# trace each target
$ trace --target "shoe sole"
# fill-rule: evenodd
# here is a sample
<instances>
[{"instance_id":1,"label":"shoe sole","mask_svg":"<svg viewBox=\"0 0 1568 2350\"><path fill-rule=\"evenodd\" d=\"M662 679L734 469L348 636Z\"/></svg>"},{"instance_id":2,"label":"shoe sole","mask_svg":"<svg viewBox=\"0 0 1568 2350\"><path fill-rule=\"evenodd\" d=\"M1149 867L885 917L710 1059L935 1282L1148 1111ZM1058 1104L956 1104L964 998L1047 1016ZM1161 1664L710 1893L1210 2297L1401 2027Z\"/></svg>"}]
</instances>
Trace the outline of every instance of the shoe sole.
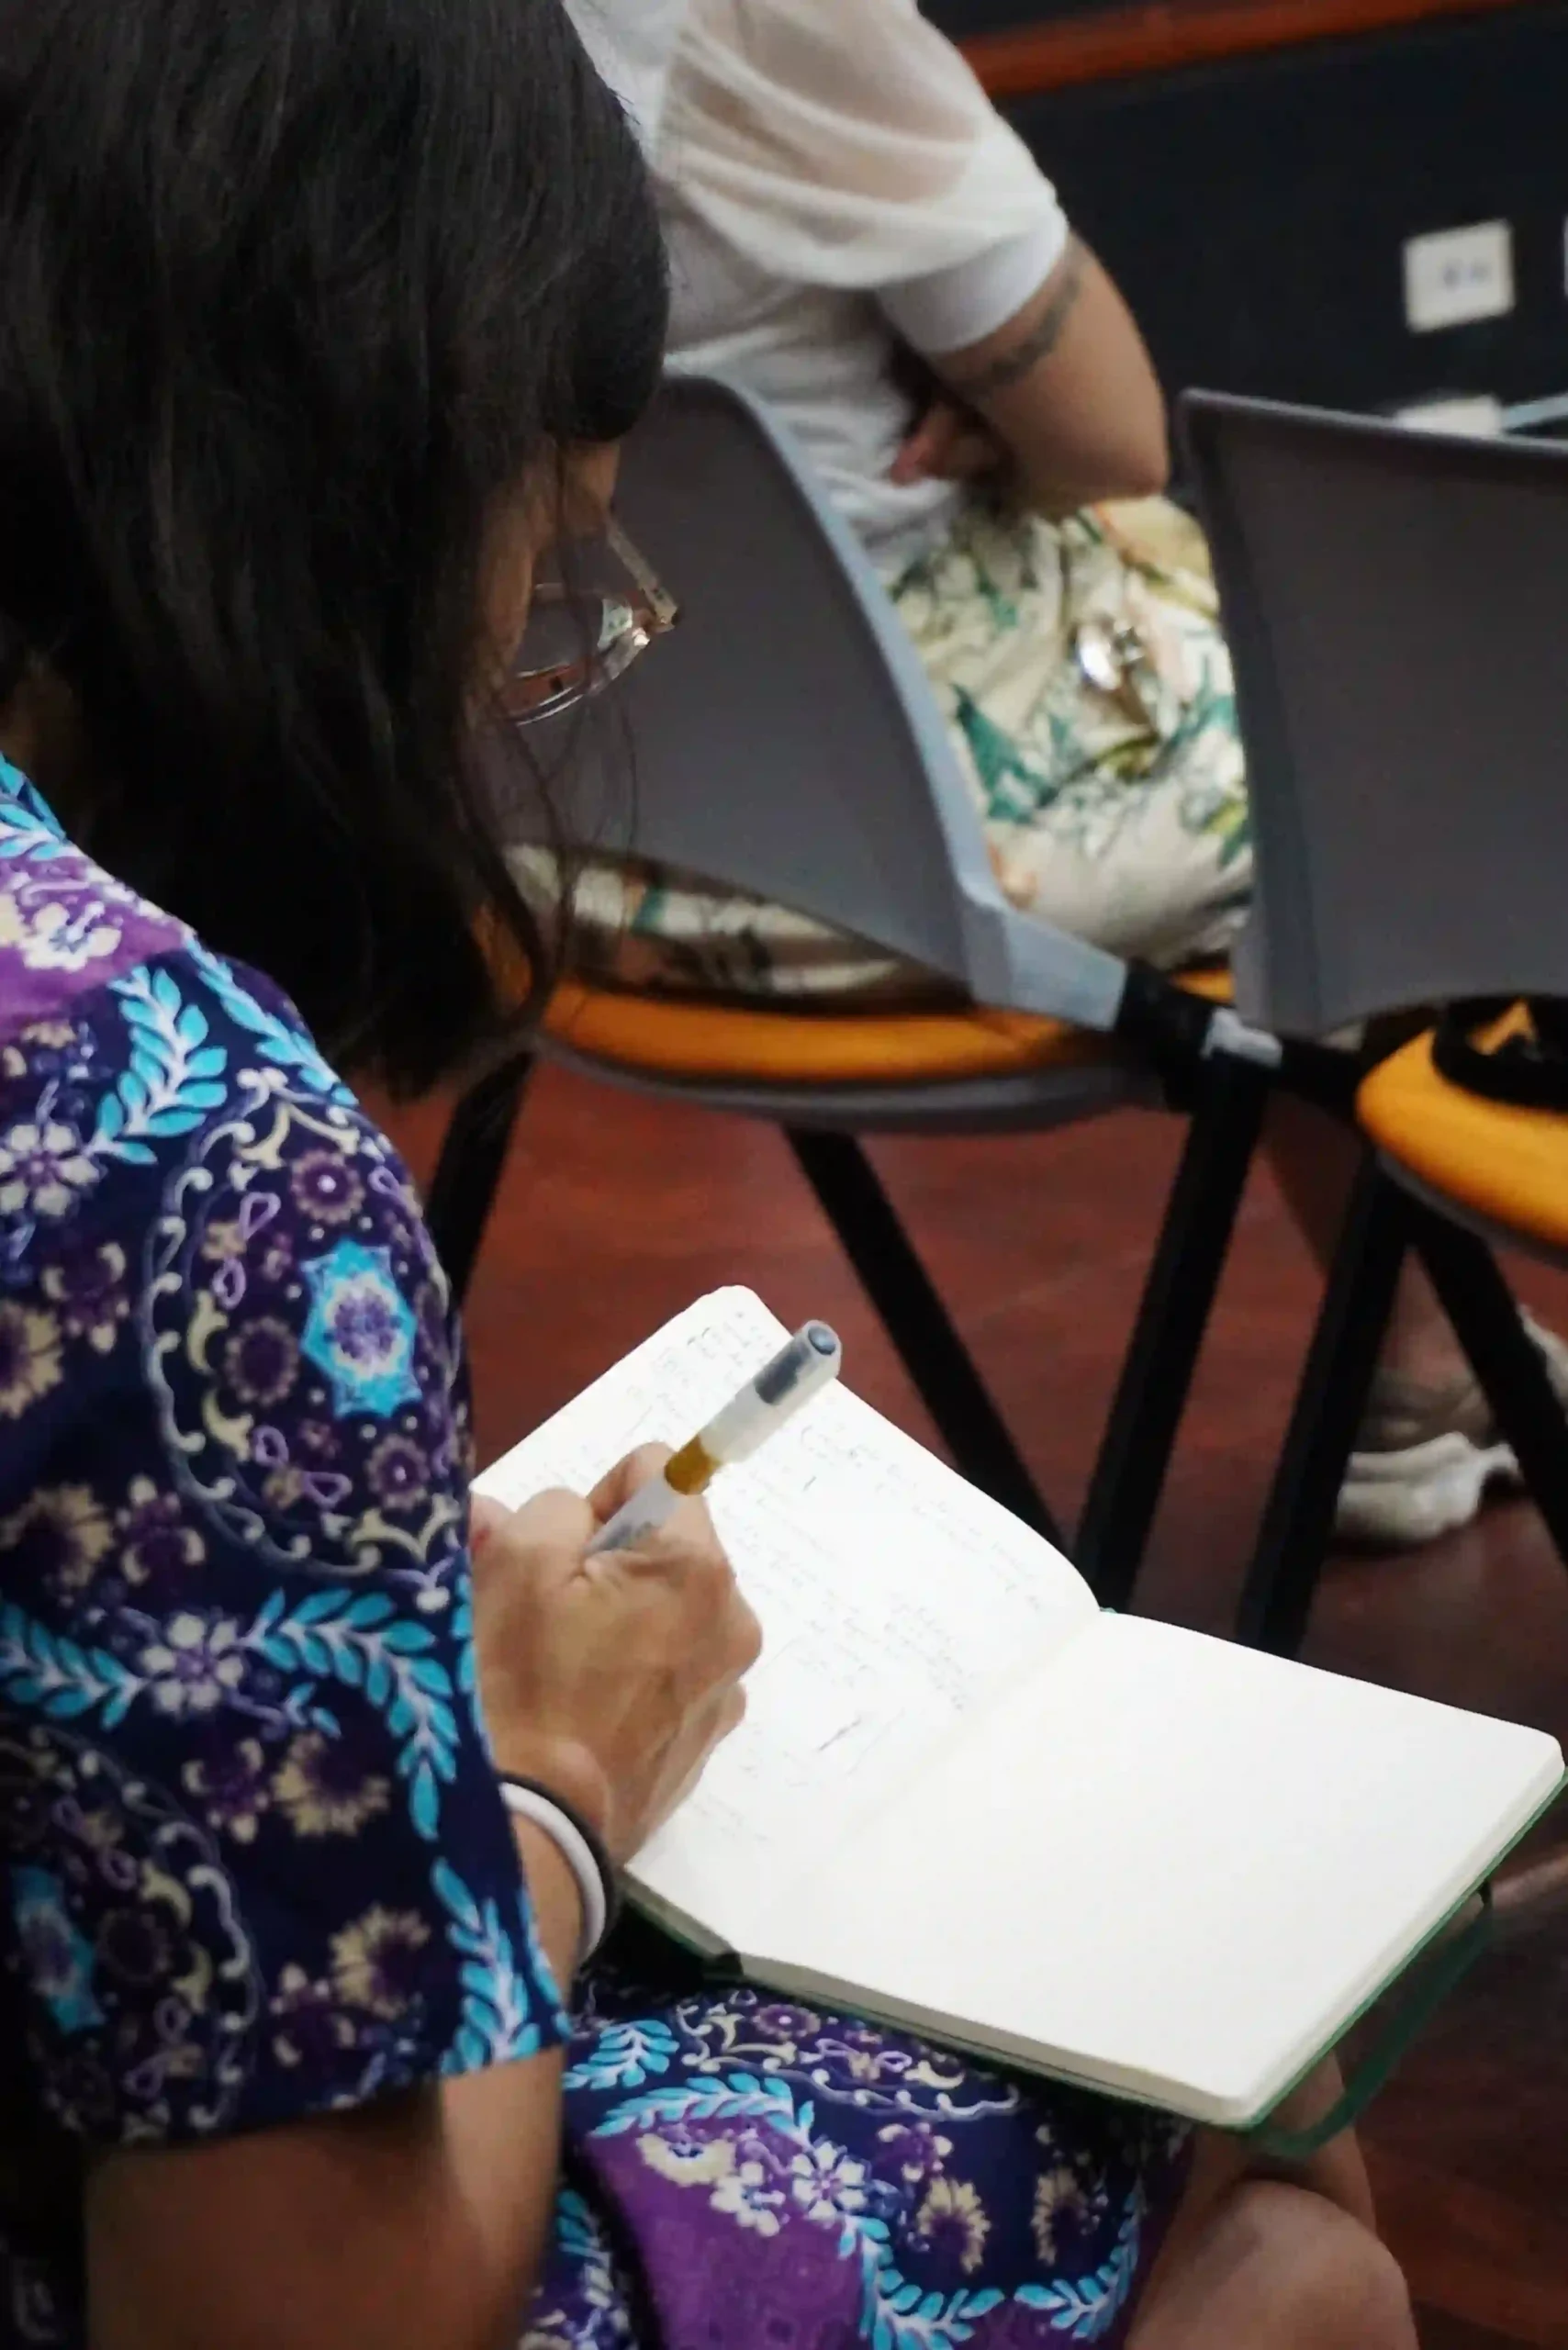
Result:
<instances>
[{"instance_id":1,"label":"shoe sole","mask_svg":"<svg viewBox=\"0 0 1568 2350\"><path fill-rule=\"evenodd\" d=\"M1514 1453L1506 1445L1481 1445L1455 1431L1400 1451L1352 1453L1337 1505L1335 1528L1340 1540L1382 1549L1415 1548L1470 1524L1479 1514L1489 1489L1501 1483L1518 1489L1522 1484Z\"/></svg>"}]
</instances>

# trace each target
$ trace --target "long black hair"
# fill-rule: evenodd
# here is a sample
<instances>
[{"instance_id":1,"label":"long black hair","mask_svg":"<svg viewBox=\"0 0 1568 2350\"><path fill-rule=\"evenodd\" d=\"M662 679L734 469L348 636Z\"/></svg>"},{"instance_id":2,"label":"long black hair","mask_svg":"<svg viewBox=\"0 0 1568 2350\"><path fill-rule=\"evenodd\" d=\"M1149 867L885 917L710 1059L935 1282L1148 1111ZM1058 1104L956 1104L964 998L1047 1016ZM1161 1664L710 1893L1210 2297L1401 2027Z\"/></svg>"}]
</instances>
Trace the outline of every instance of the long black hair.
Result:
<instances>
[{"instance_id":1,"label":"long black hair","mask_svg":"<svg viewBox=\"0 0 1568 2350\"><path fill-rule=\"evenodd\" d=\"M289 990L330 1052L410 1091L451 1070L494 1031L501 1007L482 932L500 921L540 980L546 949L507 877L487 801L467 755L481 655L479 602L498 500L554 480L570 445L619 439L646 403L659 369L667 301L661 240L636 142L554 0L0 0L0 623L70 687L87 738L89 784L65 811L82 845L224 951L262 967Z\"/></svg>"}]
</instances>

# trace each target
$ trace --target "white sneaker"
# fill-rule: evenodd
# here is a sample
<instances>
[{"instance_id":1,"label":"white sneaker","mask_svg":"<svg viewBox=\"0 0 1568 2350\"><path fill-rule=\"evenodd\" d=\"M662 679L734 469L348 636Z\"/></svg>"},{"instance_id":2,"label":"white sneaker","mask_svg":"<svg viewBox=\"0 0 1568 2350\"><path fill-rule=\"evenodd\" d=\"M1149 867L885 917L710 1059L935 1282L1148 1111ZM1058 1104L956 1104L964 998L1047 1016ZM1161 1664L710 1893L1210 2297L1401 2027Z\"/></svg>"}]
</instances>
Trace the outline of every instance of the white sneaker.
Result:
<instances>
[{"instance_id":1,"label":"white sneaker","mask_svg":"<svg viewBox=\"0 0 1568 2350\"><path fill-rule=\"evenodd\" d=\"M1336 1533L1344 1541L1384 1548L1414 1548L1470 1523L1478 1514L1489 1489L1500 1486L1519 1491L1522 1483L1514 1453L1501 1439L1478 1384L1468 1371L1445 1390L1423 1386L1396 1372L1379 1370L1340 1492L1336 1515ZM1525 1315L1526 1326L1540 1349L1558 1398L1568 1404L1568 1344Z\"/></svg>"}]
</instances>

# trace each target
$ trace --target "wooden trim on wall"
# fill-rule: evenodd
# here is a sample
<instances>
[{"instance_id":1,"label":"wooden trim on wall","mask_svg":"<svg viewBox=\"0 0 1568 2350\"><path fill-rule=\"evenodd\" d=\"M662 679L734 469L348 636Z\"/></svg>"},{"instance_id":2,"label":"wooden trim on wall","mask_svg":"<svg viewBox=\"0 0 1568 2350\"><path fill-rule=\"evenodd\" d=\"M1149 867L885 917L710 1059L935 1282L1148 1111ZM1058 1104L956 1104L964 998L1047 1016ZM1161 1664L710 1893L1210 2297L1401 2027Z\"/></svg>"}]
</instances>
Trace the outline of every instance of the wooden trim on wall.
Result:
<instances>
[{"instance_id":1,"label":"wooden trim on wall","mask_svg":"<svg viewBox=\"0 0 1568 2350\"><path fill-rule=\"evenodd\" d=\"M1121 5L1089 15L974 38L964 43L965 51L991 97L1004 101L1095 80L1151 73L1325 39L1529 4L1527 0L1144 0L1144 5Z\"/></svg>"}]
</instances>

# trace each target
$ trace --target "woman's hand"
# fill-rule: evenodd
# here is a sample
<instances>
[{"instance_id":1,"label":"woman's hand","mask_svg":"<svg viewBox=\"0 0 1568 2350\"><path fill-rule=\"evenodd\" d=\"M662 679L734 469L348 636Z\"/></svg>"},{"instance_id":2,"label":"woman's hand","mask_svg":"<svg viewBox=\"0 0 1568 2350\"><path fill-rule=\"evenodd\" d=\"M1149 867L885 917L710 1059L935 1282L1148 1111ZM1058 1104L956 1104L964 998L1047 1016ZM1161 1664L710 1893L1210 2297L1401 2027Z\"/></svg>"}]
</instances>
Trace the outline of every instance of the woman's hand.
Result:
<instances>
[{"instance_id":1,"label":"woman's hand","mask_svg":"<svg viewBox=\"0 0 1568 2350\"><path fill-rule=\"evenodd\" d=\"M969 483L1002 476L1010 463L1008 451L992 431L973 410L947 395L934 395L918 417L899 451L889 476L897 486L910 486L925 479Z\"/></svg>"},{"instance_id":2,"label":"woman's hand","mask_svg":"<svg viewBox=\"0 0 1568 2350\"><path fill-rule=\"evenodd\" d=\"M588 1814L618 1863L631 1859L688 1792L714 1748L745 1714L741 1679L760 1652L760 1634L702 1504L688 1503L643 1547L588 1559L588 1545L629 1494L662 1470L668 1449L649 1447L622 1463L588 1501L563 1492L546 1493L514 1513L479 1494L471 1499L477 1655L484 1710L500 1768L553 1787Z\"/></svg>"}]
</instances>

